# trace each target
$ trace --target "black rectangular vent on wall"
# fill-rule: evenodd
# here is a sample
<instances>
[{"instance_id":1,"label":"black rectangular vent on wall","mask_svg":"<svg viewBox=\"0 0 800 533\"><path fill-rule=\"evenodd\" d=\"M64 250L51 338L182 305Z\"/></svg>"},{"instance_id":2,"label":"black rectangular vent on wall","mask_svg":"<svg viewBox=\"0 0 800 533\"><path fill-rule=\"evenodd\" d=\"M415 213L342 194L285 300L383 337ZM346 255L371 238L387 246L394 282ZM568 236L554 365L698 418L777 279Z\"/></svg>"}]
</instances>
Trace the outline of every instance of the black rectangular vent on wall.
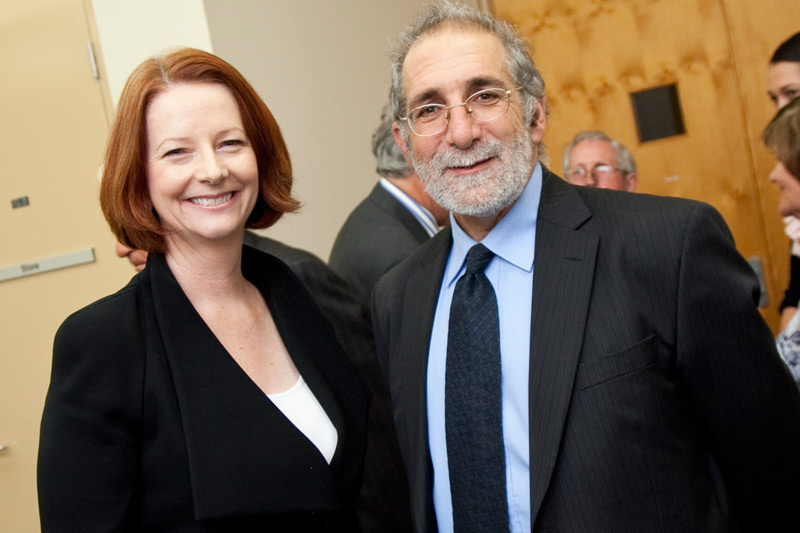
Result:
<instances>
[{"instance_id":1,"label":"black rectangular vent on wall","mask_svg":"<svg viewBox=\"0 0 800 533\"><path fill-rule=\"evenodd\" d=\"M639 139L641 143L678 135L685 134L685 129L678 92L677 84L671 84L631 93L631 96Z\"/></svg>"}]
</instances>

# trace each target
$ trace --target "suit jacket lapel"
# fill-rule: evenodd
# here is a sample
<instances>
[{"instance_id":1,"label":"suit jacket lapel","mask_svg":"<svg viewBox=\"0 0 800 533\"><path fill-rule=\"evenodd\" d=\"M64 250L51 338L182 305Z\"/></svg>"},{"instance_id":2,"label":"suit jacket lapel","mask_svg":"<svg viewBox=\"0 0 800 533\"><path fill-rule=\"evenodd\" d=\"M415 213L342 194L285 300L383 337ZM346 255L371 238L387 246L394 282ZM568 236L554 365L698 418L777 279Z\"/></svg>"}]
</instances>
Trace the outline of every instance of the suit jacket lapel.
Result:
<instances>
[{"instance_id":1,"label":"suit jacket lapel","mask_svg":"<svg viewBox=\"0 0 800 533\"><path fill-rule=\"evenodd\" d=\"M191 477L196 519L205 519L234 514L253 515L312 505L319 509L337 510L341 504L338 500L339 484L322 456L313 445L266 397L227 353L193 308L167 267L165 260L159 256L150 259L154 327L163 341L163 350L169 365L180 411ZM341 434L345 431L340 410L332 407L329 391L320 389L317 368L301 353L296 364ZM286 478L296 482L304 490L288 491L281 484ZM271 294L264 295L269 303Z\"/></svg>"},{"instance_id":2,"label":"suit jacket lapel","mask_svg":"<svg viewBox=\"0 0 800 533\"><path fill-rule=\"evenodd\" d=\"M435 530L435 517L432 501L432 468L428 444L426 376L430 341L436 307L446 264L452 241L450 229L445 227L425 245L425 251L419 259L419 267L407 280L404 308L401 314L408 323L403 325L401 338L398 344L401 348L395 353L404 354L404 370L398 373L402 381L397 388L408 396L404 401L398 401L398 405L409 406L410 414L400 414L398 419L410 424L397 434L409 440L405 447L411 450L410 457L417 459L407 467L410 480L419 480L419 484L410 488L420 494L427 494L426 498L412 498L418 505L412 511L415 523L423 526L416 528L422 531Z\"/></svg>"},{"instance_id":3,"label":"suit jacket lapel","mask_svg":"<svg viewBox=\"0 0 800 533\"><path fill-rule=\"evenodd\" d=\"M273 283L277 277L296 276L288 267L273 259L275 266L266 278L263 274L269 267L267 263L256 258L265 258L262 253L244 248L243 267L245 276L254 283L265 296L277 328L294 363L335 427L338 433L338 444L330 466L343 486L353 485L361 472L363 462L351 460L360 453L357 449L366 437L363 425L369 404L368 394L355 369L341 350L338 357L333 357L331 351L339 347L333 328L321 312L311 314L307 305L297 305L300 300L300 292L307 294L307 304L311 304L313 299L298 278L295 283Z\"/></svg>"},{"instance_id":4,"label":"suit jacket lapel","mask_svg":"<svg viewBox=\"0 0 800 533\"><path fill-rule=\"evenodd\" d=\"M530 435L531 518L534 523L548 487L558 454L581 350L599 240L596 234L576 230L592 215L573 188L545 169L542 194L537 223L532 313L529 409Z\"/></svg>"}]
</instances>

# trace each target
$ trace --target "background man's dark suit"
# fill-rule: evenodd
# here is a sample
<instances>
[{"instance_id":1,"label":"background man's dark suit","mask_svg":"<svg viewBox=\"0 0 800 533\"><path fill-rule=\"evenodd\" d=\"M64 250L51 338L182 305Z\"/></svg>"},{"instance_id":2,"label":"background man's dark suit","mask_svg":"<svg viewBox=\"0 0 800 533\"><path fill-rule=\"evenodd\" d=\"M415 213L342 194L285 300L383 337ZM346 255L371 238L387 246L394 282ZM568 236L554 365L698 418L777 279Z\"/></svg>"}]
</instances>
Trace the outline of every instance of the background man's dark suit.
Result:
<instances>
[{"instance_id":1,"label":"background man's dark suit","mask_svg":"<svg viewBox=\"0 0 800 533\"><path fill-rule=\"evenodd\" d=\"M422 226L407 209L378 183L374 187L368 197L363 200L348 217L335 240L329 260L330 267L347 281L361 299L368 305L372 289L379 278L430 238Z\"/></svg>"},{"instance_id":2,"label":"background man's dark suit","mask_svg":"<svg viewBox=\"0 0 800 533\"><path fill-rule=\"evenodd\" d=\"M753 304L759 287L748 265L735 250L728 229L717 212L702 203L570 186L546 170L537 224L531 333L530 398L531 517L534 531L589 532L790 531L800 527L794 511L800 490L800 394L775 351L773 338ZM436 525L431 497L432 479L426 416L426 366L434 312L452 239L446 228L378 282L372 303L378 356L389 382L398 437L409 477L415 531L435 531Z\"/></svg>"},{"instance_id":3,"label":"background man's dark suit","mask_svg":"<svg viewBox=\"0 0 800 533\"><path fill-rule=\"evenodd\" d=\"M368 438L362 487L356 504L360 522L365 532L407 532L410 528L408 486L392 422L391 406L388 391L377 364L371 325L367 308L353 293L352 289L318 257L308 251L292 247L270 238L246 230L244 244L280 258L296 274L333 327L335 335L372 395L368 421Z\"/></svg>"}]
</instances>

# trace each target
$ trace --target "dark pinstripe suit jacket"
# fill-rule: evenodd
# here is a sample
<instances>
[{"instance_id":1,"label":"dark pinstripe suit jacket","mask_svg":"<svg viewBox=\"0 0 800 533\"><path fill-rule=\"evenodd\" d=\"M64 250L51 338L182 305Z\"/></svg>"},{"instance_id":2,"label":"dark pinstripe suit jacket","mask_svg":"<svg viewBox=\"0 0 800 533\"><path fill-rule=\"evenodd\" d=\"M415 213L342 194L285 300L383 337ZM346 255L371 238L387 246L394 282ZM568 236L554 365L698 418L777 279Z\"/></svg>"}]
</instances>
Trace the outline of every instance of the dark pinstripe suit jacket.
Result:
<instances>
[{"instance_id":1,"label":"dark pinstripe suit jacket","mask_svg":"<svg viewBox=\"0 0 800 533\"><path fill-rule=\"evenodd\" d=\"M800 499L800 394L775 351L773 340L754 303L758 286L751 269L736 251L725 222L712 207L698 202L569 186L545 169L537 226L532 310L529 402L530 416L531 509L534 532L626 532L797 531L800 527L792 502ZM452 238L447 228L378 282L373 298L373 318L379 361L389 380L397 432L409 479L415 531L436 530L431 494L432 468L429 460L425 380L428 348L437 297Z\"/></svg>"}]
</instances>

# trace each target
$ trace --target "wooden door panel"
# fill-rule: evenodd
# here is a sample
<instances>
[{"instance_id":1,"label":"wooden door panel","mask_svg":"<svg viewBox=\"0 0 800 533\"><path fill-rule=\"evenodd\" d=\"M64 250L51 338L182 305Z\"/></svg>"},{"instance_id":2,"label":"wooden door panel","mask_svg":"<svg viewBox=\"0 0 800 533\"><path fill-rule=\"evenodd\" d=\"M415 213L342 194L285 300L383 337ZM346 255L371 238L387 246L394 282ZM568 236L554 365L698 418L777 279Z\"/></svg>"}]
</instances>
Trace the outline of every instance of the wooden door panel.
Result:
<instances>
[{"instance_id":1,"label":"wooden door panel","mask_svg":"<svg viewBox=\"0 0 800 533\"><path fill-rule=\"evenodd\" d=\"M134 273L129 264L114 255L114 240L98 206L98 169L102 158L107 126L99 81L93 78L88 53L89 34L83 0L0 0L0 54L3 58L4 77L0 94L0 114L4 121L0 133L0 159L3 163L0 210L0 267L12 266L87 248L95 249L95 262L0 282L0 337L4 346L0 353L0 441L7 448L0 453L0 531L29 532L39 531L36 477L39 426L50 373L53 337L57 328L67 315L92 301L121 287ZM11 199L27 195L30 205L12 210Z\"/></svg>"},{"instance_id":2,"label":"wooden door panel","mask_svg":"<svg viewBox=\"0 0 800 533\"><path fill-rule=\"evenodd\" d=\"M796 0L762 0L758 2L743 0L723 0L731 33L731 45L738 70L748 138L754 163L754 186L757 187L767 230L767 242L773 262L769 265L781 291L780 298L788 280L789 241L784 234L782 221L776 210L779 196L779 190L768 181L768 176L775 163L774 158L764 146L761 140L761 135L765 126L774 114L774 106L766 97L765 74L769 59L779 44L800 30L800 11Z\"/></svg>"},{"instance_id":3,"label":"wooden door panel","mask_svg":"<svg viewBox=\"0 0 800 533\"><path fill-rule=\"evenodd\" d=\"M743 7L737 7L739 24L730 24L731 5L746 0L630 1L549 0L535 3L527 0L493 0L493 10L498 17L517 26L532 45L535 60L544 77L550 114L545 139L552 169L562 173L562 149L580 129L600 129L627 145L633 152L639 168L639 192L698 199L714 205L727 220L740 251L746 258L758 257L763 261L770 305L761 311L774 330L779 322L777 309L785 284L788 249L775 213L774 194L765 185L763 166L753 154L757 149L754 138L769 118L761 104L757 113L746 105L733 28L743 27L752 35L768 31L766 23L745 25L749 15ZM686 134L655 141L639 143L630 93L672 83L677 84ZM752 59L746 68L758 71L762 97L766 57L758 66Z\"/></svg>"}]
</instances>

